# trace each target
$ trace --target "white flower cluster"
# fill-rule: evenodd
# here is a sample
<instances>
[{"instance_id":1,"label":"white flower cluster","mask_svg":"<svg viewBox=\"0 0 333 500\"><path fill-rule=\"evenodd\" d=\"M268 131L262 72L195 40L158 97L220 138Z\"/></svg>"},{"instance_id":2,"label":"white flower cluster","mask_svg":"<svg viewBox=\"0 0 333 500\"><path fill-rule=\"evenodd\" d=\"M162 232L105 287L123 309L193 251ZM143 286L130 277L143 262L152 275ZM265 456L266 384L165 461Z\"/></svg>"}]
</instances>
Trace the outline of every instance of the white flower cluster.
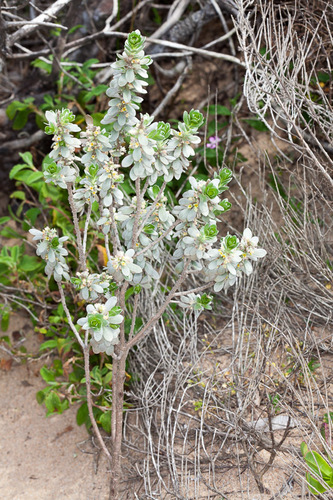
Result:
<instances>
[{"instance_id":1,"label":"white flower cluster","mask_svg":"<svg viewBox=\"0 0 333 500\"><path fill-rule=\"evenodd\" d=\"M47 263L45 267L45 272L47 276L54 276L55 281L59 282L63 279L69 280L70 279L68 266L65 261L64 257L68 255L67 250L63 246L63 242L69 238L65 237L58 238L56 230L47 227L42 231L33 228L28 231L34 236L33 240L40 241L37 245L36 253L44 259Z\"/></svg>"},{"instance_id":2,"label":"white flower cluster","mask_svg":"<svg viewBox=\"0 0 333 500\"><path fill-rule=\"evenodd\" d=\"M94 352L97 353L104 352L109 355L113 354L114 347L119 341L119 335L120 329L119 325L123 322L124 317L120 314L121 312L120 308L116 306L117 302L117 297L111 297L105 304L99 303L86 305L87 316L80 318L77 322L82 328L84 330L88 330L91 335L91 345Z\"/></svg>"}]
</instances>

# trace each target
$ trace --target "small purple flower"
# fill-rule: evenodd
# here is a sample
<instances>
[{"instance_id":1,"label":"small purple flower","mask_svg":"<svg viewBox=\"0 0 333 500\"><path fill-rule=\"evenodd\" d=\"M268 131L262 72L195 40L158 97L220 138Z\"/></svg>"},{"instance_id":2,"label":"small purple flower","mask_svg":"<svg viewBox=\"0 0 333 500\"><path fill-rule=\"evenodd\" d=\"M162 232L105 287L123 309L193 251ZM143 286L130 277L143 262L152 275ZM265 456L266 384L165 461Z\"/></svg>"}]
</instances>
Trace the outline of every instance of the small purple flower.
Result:
<instances>
[{"instance_id":1,"label":"small purple flower","mask_svg":"<svg viewBox=\"0 0 333 500\"><path fill-rule=\"evenodd\" d=\"M219 143L220 143L222 139L217 136L211 136L210 138L209 136L209 141L207 145L206 143L206 147L211 149L215 149L217 148Z\"/></svg>"}]
</instances>

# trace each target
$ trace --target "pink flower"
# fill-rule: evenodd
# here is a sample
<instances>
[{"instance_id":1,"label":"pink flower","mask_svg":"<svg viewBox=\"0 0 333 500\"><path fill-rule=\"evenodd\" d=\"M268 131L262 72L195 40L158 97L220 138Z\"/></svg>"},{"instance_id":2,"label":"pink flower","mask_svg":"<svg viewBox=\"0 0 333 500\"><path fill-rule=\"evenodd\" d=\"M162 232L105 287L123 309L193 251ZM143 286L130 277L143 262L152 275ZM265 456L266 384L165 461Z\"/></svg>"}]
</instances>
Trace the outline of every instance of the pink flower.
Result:
<instances>
[{"instance_id":1,"label":"pink flower","mask_svg":"<svg viewBox=\"0 0 333 500\"><path fill-rule=\"evenodd\" d=\"M220 143L222 139L221 139L217 136L211 136L210 138L209 136L209 141L206 145L207 148L214 149L218 147L219 141Z\"/></svg>"}]
</instances>

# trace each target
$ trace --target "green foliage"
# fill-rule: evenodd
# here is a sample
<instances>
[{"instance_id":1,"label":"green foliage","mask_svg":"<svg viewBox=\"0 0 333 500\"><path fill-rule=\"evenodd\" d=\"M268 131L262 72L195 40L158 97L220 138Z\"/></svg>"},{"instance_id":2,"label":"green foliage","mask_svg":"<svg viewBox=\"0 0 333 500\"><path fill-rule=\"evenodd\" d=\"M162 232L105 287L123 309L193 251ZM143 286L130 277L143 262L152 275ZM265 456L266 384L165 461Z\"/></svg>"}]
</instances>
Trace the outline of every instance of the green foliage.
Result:
<instances>
[{"instance_id":1,"label":"green foliage","mask_svg":"<svg viewBox=\"0 0 333 500\"><path fill-rule=\"evenodd\" d=\"M302 442L301 447L301 451L305 461L307 465L315 475L313 475L308 472L306 474L306 478L308 485L309 490L312 494L317 495L325 492L333 487L333 469L331 465L318 453L309 451L307 446L305 442Z\"/></svg>"}]
</instances>

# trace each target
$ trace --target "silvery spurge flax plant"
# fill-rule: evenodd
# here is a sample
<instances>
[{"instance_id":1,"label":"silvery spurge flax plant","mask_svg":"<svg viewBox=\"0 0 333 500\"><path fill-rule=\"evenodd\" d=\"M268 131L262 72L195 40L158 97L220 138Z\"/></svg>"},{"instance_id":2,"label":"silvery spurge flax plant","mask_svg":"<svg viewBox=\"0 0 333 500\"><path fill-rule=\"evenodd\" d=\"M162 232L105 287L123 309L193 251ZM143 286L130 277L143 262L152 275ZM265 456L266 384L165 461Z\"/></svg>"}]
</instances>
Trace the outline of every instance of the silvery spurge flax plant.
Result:
<instances>
[{"instance_id":1,"label":"silvery spurge flax plant","mask_svg":"<svg viewBox=\"0 0 333 500\"><path fill-rule=\"evenodd\" d=\"M199 141L198 130L205 120L198 110L185 111L182 120L174 130L168 123L154 121L154 116L140 113L141 95L146 93L148 68L152 61L143 51L145 39L137 29L128 36L123 52L112 65L113 77L108 90L109 108L102 122L111 132L94 125L93 119L88 116L83 132L75 122L75 115L67 109L46 112L47 123L46 132L54 137L49 161L44 171L45 180L67 190L74 226L71 244L75 241L78 253L78 265L75 273L66 263L67 250L63 247L67 237L62 237L50 228L29 230L38 241L37 252L46 262L45 272L57 282L70 326L88 356L90 345L95 353L105 352L113 357L113 381L124 367L121 363L130 349L154 326L170 303L177 301L182 308L192 309L196 314L205 309L210 309L211 297L197 293L209 288L227 291L243 274L248 275L252 272L254 262L265 256L266 251L258 247L258 240L247 227L241 238L229 234L222 238L218 237L217 221L232 206L224 195L233 176L228 168L219 169L211 180L202 180L189 176L189 187L177 201L171 200L166 189L169 182L187 172ZM129 315L132 322L130 334L125 336L124 315L130 310L135 312L141 289L153 290L164 277L160 274L167 260L177 263L171 268L172 284L165 296L165 302L151 319L138 330L134 331L135 314ZM100 274L90 267L87 252L87 241L93 232L105 240L106 266ZM66 281L77 290L80 299L86 301L86 315L73 325L65 300L64 289ZM201 274L206 284L190 290L184 289L186 277L189 273ZM135 196L126 194L129 183L135 188ZM120 418L119 409L111 413L113 419ZM113 407L116 402L119 393L113 395ZM126 300L134 305L129 310Z\"/></svg>"},{"instance_id":2,"label":"silvery spurge flax plant","mask_svg":"<svg viewBox=\"0 0 333 500\"><path fill-rule=\"evenodd\" d=\"M200 140L197 133L204 120L202 115L198 110L185 111L176 131L165 122L155 122L152 116L138 113L143 98L137 94L146 94L147 67L153 62L143 51L145 39L138 30L129 35L125 43L125 50L112 65L114 75L106 94L110 97L109 108L101 123L113 125L111 133L94 124L91 116L87 117L85 131L75 124L75 115L67 109L46 112L47 123L46 133L53 136L51 159L44 171L45 180L68 190L79 254L79 266L76 274L70 278L70 271L66 262L67 250L62 246L69 237L59 237L55 230L47 227L43 230L31 229L34 239L38 240L37 253L47 262L45 272L59 283L70 280L82 299L93 304L87 306L87 320L82 327L90 333L94 352L104 351L111 355L118 341L119 325L110 333L110 325L119 324L120 310L115 316L113 310L119 300L122 285L141 287L151 288L160 277L160 270L163 254L178 261L176 271L180 274L196 270L212 284L215 292L226 291L244 274L248 275L253 271L252 263L266 255L266 250L258 248L258 240L247 227L241 238L229 234L218 241L217 221L232 206L224 195L233 176L229 168L223 168L207 181L189 177L190 189L184 192L176 205L172 206L165 190L167 183L186 172ZM92 229L103 233L108 261L103 273L90 272L86 262L86 247L88 231ZM135 183L136 195L130 198L121 187L127 176ZM96 313L95 308L111 299L115 300L112 308L105 307L103 312ZM100 315L103 327L97 329L91 326L96 315ZM190 294L188 298L180 300L180 306L191 305ZM204 310L197 299L195 311ZM79 131L80 138L74 137Z\"/></svg>"}]
</instances>

